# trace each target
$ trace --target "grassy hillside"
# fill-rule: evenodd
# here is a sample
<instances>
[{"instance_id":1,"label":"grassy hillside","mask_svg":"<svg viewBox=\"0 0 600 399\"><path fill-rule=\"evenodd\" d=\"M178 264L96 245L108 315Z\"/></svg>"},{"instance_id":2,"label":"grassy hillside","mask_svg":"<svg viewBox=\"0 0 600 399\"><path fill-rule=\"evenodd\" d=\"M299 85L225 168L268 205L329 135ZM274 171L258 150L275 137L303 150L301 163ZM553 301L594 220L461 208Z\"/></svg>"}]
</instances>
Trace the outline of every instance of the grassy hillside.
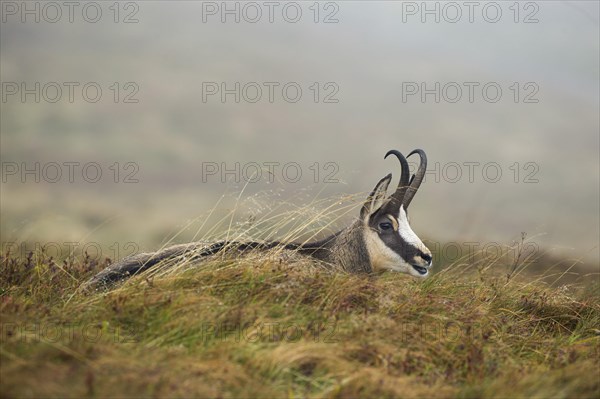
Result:
<instances>
[{"instance_id":1,"label":"grassy hillside","mask_svg":"<svg viewBox=\"0 0 600 399\"><path fill-rule=\"evenodd\" d=\"M598 283L552 287L525 272L507 277L505 266L492 263L478 267L455 263L422 282L394 272L367 277L330 272L306 260L259 256L236 260L214 259L198 267L136 277L109 292L85 292L80 284L104 266L85 259L59 264L41 254L23 259L2 255L0 271L0 300L2 335L0 350L1 397L397 397L530 397L583 398L600 396L600 292Z\"/></svg>"}]
</instances>

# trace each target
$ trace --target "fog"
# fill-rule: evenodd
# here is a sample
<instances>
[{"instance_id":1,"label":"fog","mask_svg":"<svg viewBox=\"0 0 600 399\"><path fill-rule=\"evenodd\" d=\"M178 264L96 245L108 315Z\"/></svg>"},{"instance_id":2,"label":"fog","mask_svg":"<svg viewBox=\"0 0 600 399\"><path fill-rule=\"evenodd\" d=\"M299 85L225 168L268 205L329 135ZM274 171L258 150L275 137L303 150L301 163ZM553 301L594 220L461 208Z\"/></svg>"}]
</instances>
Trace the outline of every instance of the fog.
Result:
<instances>
[{"instance_id":1,"label":"fog","mask_svg":"<svg viewBox=\"0 0 600 399\"><path fill-rule=\"evenodd\" d=\"M426 151L429 160L427 177L410 207L412 229L432 242L510 243L524 233L544 251L583 262L597 269L599 254L599 16L598 2L475 2L471 8L463 2L276 2L270 3L159 1L77 3L71 8L62 2L2 2L0 37L2 95L0 126L2 169L1 212L1 242L97 242L104 246L132 241L145 250L164 242L212 208L225 215L239 198L243 206L239 218L260 209L262 201L280 200L299 207L320 198L356 194L356 209L338 222L341 227L357 214L361 200L387 172L399 177L398 161L382 158L390 148L407 154L417 147ZM196 235L193 228L172 240L183 241Z\"/></svg>"}]
</instances>

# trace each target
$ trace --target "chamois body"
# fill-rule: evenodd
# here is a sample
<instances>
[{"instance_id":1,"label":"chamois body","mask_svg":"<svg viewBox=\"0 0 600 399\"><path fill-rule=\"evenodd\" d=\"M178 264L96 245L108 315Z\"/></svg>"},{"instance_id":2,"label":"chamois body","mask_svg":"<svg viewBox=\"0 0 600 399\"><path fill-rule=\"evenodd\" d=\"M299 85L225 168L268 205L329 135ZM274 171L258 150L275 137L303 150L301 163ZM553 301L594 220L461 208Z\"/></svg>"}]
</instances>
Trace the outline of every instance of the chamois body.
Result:
<instances>
[{"instance_id":1,"label":"chamois body","mask_svg":"<svg viewBox=\"0 0 600 399\"><path fill-rule=\"evenodd\" d=\"M223 251L234 252L241 255L251 250L257 250L262 251L274 249L292 250L333 266L337 266L350 273L368 273L372 271L370 264L369 255L362 236L359 220L347 228L322 240L303 244L293 243L287 244L275 241L261 243L257 242L247 242L243 243L222 241L214 244L209 244L202 242L175 245L156 252L142 253L124 258L98 273L91 281L92 285L106 285L142 272L160 264L170 262L174 264L178 261L185 261L197 262L209 256L217 254Z\"/></svg>"}]
</instances>

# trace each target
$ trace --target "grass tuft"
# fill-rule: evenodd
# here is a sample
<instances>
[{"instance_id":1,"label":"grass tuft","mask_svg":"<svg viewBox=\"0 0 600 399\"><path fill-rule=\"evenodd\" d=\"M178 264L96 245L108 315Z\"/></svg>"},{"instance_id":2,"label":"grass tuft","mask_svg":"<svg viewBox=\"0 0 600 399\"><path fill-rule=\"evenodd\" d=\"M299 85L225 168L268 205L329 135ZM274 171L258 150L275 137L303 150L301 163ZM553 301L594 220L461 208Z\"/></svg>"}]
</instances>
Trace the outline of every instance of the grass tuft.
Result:
<instances>
[{"instance_id":1,"label":"grass tuft","mask_svg":"<svg viewBox=\"0 0 600 399\"><path fill-rule=\"evenodd\" d=\"M56 261L42 250L21 257L0 253L0 388L3 397L312 397L342 398L349 397L458 397L465 398L510 397L600 398L600 287L597 274L578 275L572 264L544 258L532 262L524 235L515 245L516 258L492 258L485 253L449 262L439 259L434 275L423 281L401 274L354 275L332 270L293 254L274 251L235 259L216 256L196 265L183 260L172 267L146 271L105 292L82 289L89 278L109 264L110 260L99 262L85 255ZM280 214L278 207L265 209L266 214L236 224L231 212L204 235L193 235L207 241L278 238L284 241L308 241L329 231L356 206L338 200Z\"/></svg>"},{"instance_id":2,"label":"grass tuft","mask_svg":"<svg viewBox=\"0 0 600 399\"><path fill-rule=\"evenodd\" d=\"M481 274L475 266L467 275L452 267L424 282L391 272L369 277L330 272L302 258L281 262L271 255L228 260L212 259L197 267L181 267L176 272L137 276L110 291L87 293L79 286L104 266L81 258L60 265L38 253L20 260L4 254L0 259L0 299L2 338L0 349L2 393L8 397L91 397L126 396L188 397L192 396L225 397L247 396L342 397L598 397L600 362L600 303L597 284L553 287L535 277L525 276L507 281L504 269Z\"/></svg>"}]
</instances>

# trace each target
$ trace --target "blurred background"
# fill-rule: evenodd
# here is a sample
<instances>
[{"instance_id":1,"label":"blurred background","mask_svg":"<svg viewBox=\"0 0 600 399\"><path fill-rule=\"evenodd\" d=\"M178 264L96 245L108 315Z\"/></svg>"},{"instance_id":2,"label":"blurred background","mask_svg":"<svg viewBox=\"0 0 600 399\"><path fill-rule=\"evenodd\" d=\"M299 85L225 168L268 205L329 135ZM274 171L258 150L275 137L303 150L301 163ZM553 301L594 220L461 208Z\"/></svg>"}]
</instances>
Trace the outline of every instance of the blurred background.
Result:
<instances>
[{"instance_id":1,"label":"blurred background","mask_svg":"<svg viewBox=\"0 0 600 399\"><path fill-rule=\"evenodd\" d=\"M148 251L167 241L184 242L211 227L203 222L212 208L214 216L227 215L240 197L238 219L257 214L274 201L300 207L321 198L368 192L389 171L399 177L398 161L382 158L392 147L406 153L422 147L429 157L428 176L410 208L412 228L432 243L509 244L524 232L544 252L584 262L591 270L599 267L599 2L476 2L472 9L460 2L294 2L263 3L170 1L80 2L71 10L60 2L3 2L0 36L2 96L0 125L2 170L0 235L4 250L15 242L96 243L104 249L115 245L123 251L106 256L123 257L129 241ZM341 228L358 215L359 196L354 210L337 222Z\"/></svg>"}]
</instances>

